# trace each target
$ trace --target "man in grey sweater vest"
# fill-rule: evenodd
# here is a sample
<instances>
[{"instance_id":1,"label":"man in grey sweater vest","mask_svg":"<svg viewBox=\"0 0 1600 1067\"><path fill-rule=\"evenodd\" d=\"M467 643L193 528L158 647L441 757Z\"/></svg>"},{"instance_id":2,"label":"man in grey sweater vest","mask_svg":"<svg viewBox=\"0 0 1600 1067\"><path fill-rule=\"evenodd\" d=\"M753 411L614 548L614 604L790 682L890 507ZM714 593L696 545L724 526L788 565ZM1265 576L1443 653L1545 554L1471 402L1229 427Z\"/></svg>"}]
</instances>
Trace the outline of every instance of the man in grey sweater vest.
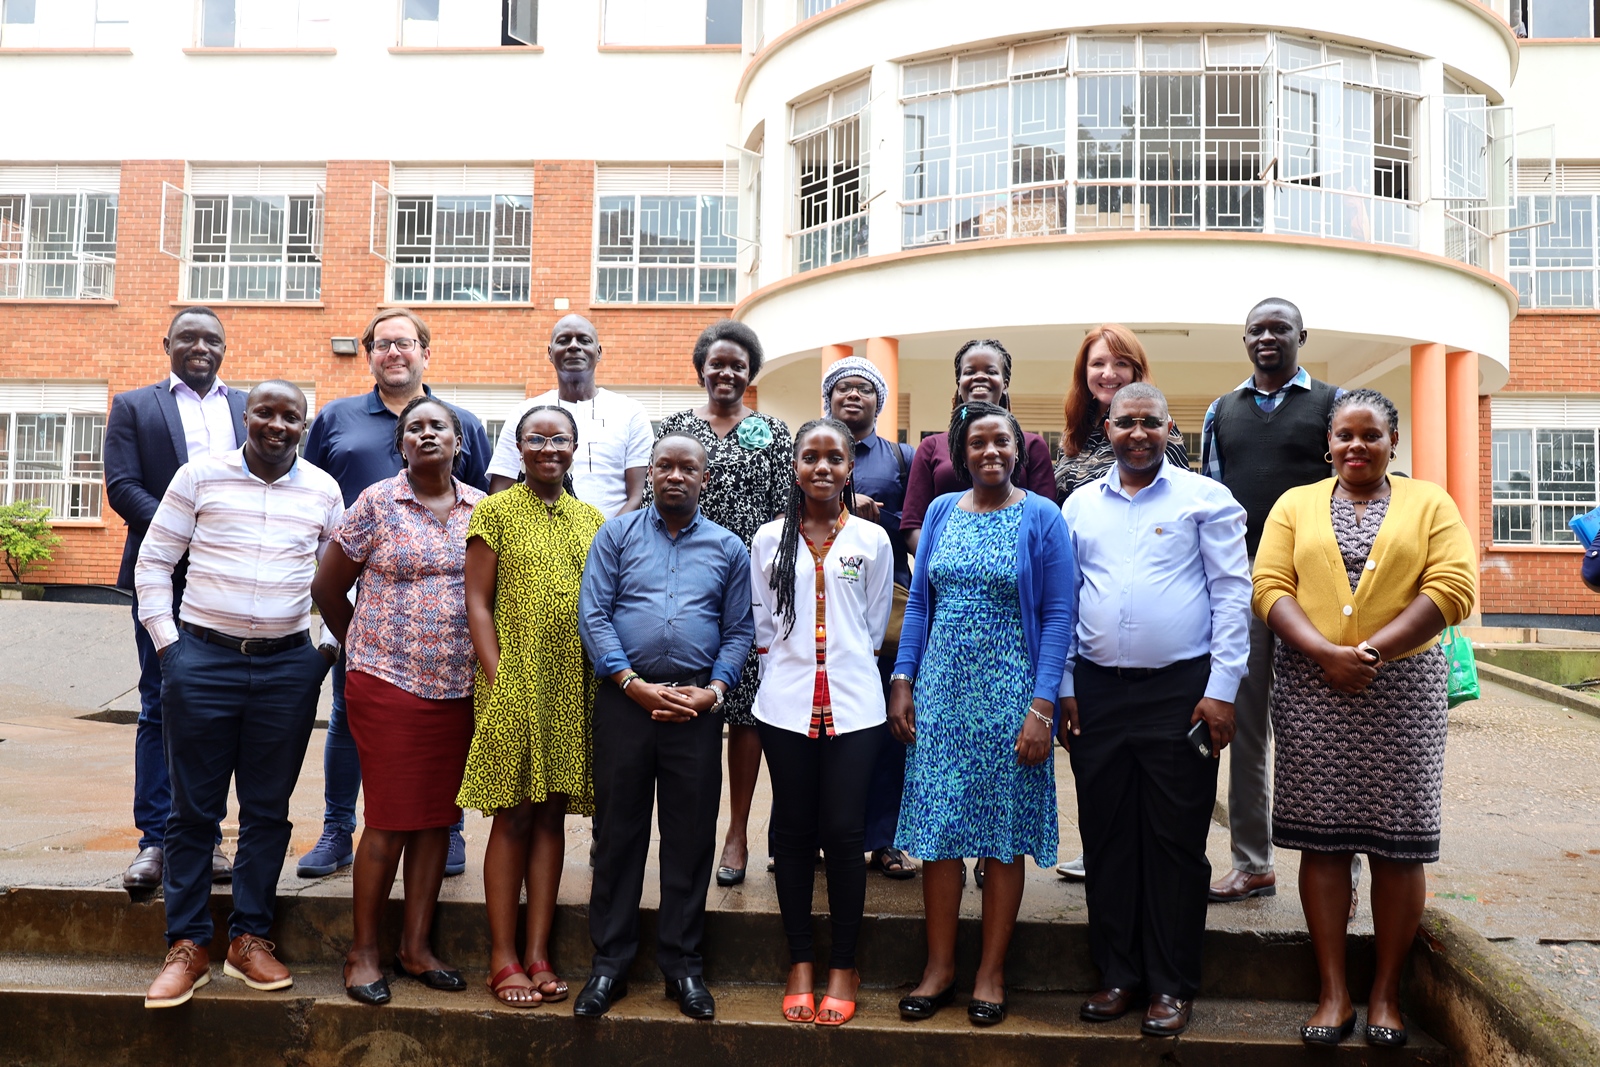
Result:
<instances>
[{"instance_id":1,"label":"man in grey sweater vest","mask_svg":"<svg viewBox=\"0 0 1600 1067\"><path fill-rule=\"evenodd\" d=\"M1202 473L1226 485L1247 512L1246 546L1252 562L1268 515L1280 495L1288 489L1329 477L1332 469L1327 458L1327 420L1333 401L1342 390L1311 378L1297 360L1307 337L1300 310L1286 299L1267 298L1250 310L1242 339L1255 372L1238 387L1212 403L1202 424ZM1264 622L1251 617L1248 673L1239 689L1235 705L1236 724L1228 796L1233 868L1209 889L1212 902L1231 902L1276 894L1271 835L1271 789L1268 762L1272 734L1269 710L1275 638Z\"/></svg>"}]
</instances>

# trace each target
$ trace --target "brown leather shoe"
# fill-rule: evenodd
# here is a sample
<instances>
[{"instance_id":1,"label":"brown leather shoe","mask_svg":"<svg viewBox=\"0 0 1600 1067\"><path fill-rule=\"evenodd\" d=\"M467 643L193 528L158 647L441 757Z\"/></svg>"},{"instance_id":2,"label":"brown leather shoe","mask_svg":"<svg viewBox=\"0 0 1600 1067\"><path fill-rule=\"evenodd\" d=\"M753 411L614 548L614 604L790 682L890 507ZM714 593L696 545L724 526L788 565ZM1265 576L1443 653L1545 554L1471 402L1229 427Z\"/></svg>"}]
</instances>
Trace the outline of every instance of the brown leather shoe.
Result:
<instances>
[{"instance_id":1,"label":"brown leather shoe","mask_svg":"<svg viewBox=\"0 0 1600 1067\"><path fill-rule=\"evenodd\" d=\"M1112 987L1098 991L1089 997L1080 1007L1080 1018L1093 1022L1114 1020L1126 1014L1133 1006L1137 993L1135 989Z\"/></svg>"},{"instance_id":2,"label":"brown leather shoe","mask_svg":"<svg viewBox=\"0 0 1600 1067\"><path fill-rule=\"evenodd\" d=\"M1163 994L1156 994L1152 997L1141 1025L1142 1032L1155 1036L1175 1036L1187 1029L1191 1020L1192 1001L1183 1000Z\"/></svg>"},{"instance_id":3,"label":"brown leather shoe","mask_svg":"<svg viewBox=\"0 0 1600 1067\"><path fill-rule=\"evenodd\" d=\"M221 845L214 846L211 863L213 883L231 883L233 875L232 863L223 851Z\"/></svg>"},{"instance_id":4,"label":"brown leather shoe","mask_svg":"<svg viewBox=\"0 0 1600 1067\"><path fill-rule=\"evenodd\" d=\"M254 935L244 934L231 940L224 967L224 974L240 980L253 989L271 991L293 986L290 970L273 956L274 944Z\"/></svg>"},{"instance_id":5,"label":"brown leather shoe","mask_svg":"<svg viewBox=\"0 0 1600 1067\"><path fill-rule=\"evenodd\" d=\"M172 944L162 969L147 991L144 1006L149 1009L174 1007L186 1003L191 997L194 990L206 984L210 979L210 968L207 948L195 944L192 940L182 939Z\"/></svg>"},{"instance_id":6,"label":"brown leather shoe","mask_svg":"<svg viewBox=\"0 0 1600 1067\"><path fill-rule=\"evenodd\" d=\"M124 889L152 890L161 887L164 867L164 850L162 846L150 846L140 851L133 862L126 868L123 878Z\"/></svg>"},{"instance_id":7,"label":"brown leather shoe","mask_svg":"<svg viewBox=\"0 0 1600 1067\"><path fill-rule=\"evenodd\" d=\"M1209 887L1209 902L1234 903L1253 897L1275 896L1275 873L1270 871L1263 874L1251 874L1234 868L1221 879Z\"/></svg>"}]
</instances>

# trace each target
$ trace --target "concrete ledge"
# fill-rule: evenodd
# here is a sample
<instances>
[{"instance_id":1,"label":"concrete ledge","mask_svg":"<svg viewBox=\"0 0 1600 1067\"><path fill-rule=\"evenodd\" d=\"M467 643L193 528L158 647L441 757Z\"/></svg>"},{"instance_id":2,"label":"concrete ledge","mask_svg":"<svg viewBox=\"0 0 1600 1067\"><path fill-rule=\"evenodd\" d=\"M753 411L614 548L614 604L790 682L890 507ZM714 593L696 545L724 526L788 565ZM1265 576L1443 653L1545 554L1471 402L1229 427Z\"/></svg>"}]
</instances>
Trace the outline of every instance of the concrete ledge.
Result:
<instances>
[{"instance_id":1,"label":"concrete ledge","mask_svg":"<svg viewBox=\"0 0 1600 1067\"><path fill-rule=\"evenodd\" d=\"M1477 664L1477 670L1481 678L1490 680L1522 693L1540 698L1595 717L1600 717L1600 698L1572 690L1486 663L1479 657Z\"/></svg>"},{"instance_id":2,"label":"concrete ledge","mask_svg":"<svg viewBox=\"0 0 1600 1067\"><path fill-rule=\"evenodd\" d=\"M1408 1004L1426 1028L1456 1054L1456 1062L1479 1067L1589 1067L1600 1062L1600 1032L1471 927L1445 912L1430 908L1425 913L1412 956Z\"/></svg>"}]
</instances>

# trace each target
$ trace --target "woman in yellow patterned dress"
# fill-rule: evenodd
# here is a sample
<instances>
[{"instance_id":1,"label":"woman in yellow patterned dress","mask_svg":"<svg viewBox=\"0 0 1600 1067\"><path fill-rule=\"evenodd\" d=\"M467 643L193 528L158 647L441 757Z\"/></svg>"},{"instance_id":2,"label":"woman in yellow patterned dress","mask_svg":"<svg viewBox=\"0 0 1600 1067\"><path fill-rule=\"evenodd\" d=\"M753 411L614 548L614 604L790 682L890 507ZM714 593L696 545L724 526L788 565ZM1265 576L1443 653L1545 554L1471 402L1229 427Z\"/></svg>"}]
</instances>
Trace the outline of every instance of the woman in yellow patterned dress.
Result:
<instances>
[{"instance_id":1,"label":"woman in yellow patterned dress","mask_svg":"<svg viewBox=\"0 0 1600 1067\"><path fill-rule=\"evenodd\" d=\"M530 408L516 428L526 481L482 500L468 527L465 579L468 623L479 664L474 694L475 732L457 805L494 815L485 858L485 893L491 932L490 989L506 1005L523 1008L564 999L569 989L549 964L549 940L563 864L565 814L594 814L591 727L596 682L578 637L577 596L588 547L604 518L599 510L576 499L568 472L578 444L576 424L565 410L554 405ZM526 948L519 955L516 944L518 909L524 881L528 900Z\"/></svg>"}]
</instances>

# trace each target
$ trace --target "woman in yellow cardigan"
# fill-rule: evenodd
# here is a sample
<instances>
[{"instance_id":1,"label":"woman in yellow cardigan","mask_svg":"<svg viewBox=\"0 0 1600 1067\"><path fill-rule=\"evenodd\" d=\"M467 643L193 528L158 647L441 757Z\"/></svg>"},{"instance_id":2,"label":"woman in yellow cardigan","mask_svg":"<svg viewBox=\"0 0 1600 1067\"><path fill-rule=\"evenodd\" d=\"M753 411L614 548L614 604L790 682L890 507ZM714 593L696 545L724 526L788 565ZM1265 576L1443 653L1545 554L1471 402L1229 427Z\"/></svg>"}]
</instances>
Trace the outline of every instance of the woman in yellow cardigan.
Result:
<instances>
[{"instance_id":1,"label":"woman in yellow cardigan","mask_svg":"<svg viewBox=\"0 0 1600 1067\"><path fill-rule=\"evenodd\" d=\"M1276 753L1272 835L1276 847L1301 850L1300 895L1320 971L1321 1000L1301 1034L1307 1043L1336 1044L1354 1031L1355 1012L1345 978L1345 941L1353 894L1350 873L1353 853L1370 858L1377 966L1368 1001L1366 1039L1370 1045L1400 1045L1407 1040L1398 1000L1400 971L1420 922L1425 892L1424 863L1438 860L1442 779L1447 722L1447 660L1437 641L1441 631L1469 615L1475 598L1475 548L1449 495L1431 483L1387 475L1399 434L1395 405L1377 391L1362 389L1343 394L1330 412L1329 455L1336 478L1292 489L1280 498L1269 516L1255 562L1253 609L1279 637L1272 705Z\"/></svg>"}]
</instances>

